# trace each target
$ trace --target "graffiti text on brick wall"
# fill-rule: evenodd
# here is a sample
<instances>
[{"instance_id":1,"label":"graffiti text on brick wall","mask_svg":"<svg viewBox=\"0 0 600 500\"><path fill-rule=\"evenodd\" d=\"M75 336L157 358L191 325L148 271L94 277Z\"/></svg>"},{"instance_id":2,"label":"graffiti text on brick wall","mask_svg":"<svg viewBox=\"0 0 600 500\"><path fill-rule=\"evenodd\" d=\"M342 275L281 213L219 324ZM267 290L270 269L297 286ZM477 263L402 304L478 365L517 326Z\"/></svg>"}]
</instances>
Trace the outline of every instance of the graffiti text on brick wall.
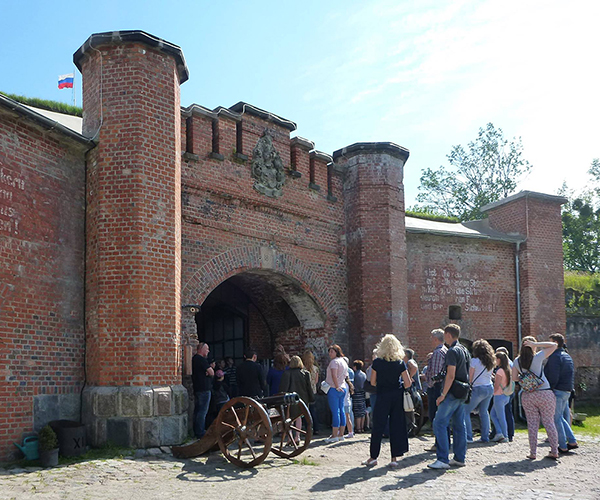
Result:
<instances>
[{"instance_id":1,"label":"graffiti text on brick wall","mask_svg":"<svg viewBox=\"0 0 600 500\"><path fill-rule=\"evenodd\" d=\"M460 305L465 312L495 312L498 299L497 294L486 292L484 283L479 278L479 274L475 272L458 272L449 268L428 268L424 270L424 279L421 285L421 292L420 297L422 310L444 310L449 305Z\"/></svg>"}]
</instances>

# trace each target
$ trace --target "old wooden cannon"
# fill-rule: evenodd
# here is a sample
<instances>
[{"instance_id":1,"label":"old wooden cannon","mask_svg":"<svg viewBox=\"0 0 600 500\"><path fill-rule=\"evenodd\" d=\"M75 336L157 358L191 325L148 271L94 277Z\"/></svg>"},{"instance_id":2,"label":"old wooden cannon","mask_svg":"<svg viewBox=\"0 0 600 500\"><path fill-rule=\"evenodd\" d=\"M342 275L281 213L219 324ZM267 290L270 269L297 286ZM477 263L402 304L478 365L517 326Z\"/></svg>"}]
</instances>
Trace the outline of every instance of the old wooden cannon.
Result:
<instances>
[{"instance_id":1,"label":"old wooden cannon","mask_svg":"<svg viewBox=\"0 0 600 500\"><path fill-rule=\"evenodd\" d=\"M237 397L232 399L223 406L216 418L202 438L188 445L172 447L173 456L180 458L189 458L198 456L218 448L231 463L244 468L253 467L263 462L271 450L277 456L288 459L298 455L308 448L312 437L312 418L306 405L296 393L281 394L258 399L246 397Z\"/></svg>"}]
</instances>

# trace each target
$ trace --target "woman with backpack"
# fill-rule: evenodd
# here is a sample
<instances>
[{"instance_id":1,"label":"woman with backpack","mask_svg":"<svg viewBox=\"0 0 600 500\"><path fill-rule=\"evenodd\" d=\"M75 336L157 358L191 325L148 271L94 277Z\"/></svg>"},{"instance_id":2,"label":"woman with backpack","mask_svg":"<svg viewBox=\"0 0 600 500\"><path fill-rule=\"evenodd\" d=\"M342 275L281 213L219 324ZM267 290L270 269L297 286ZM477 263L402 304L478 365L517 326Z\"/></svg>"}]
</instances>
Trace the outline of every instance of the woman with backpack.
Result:
<instances>
[{"instance_id":1,"label":"woman with backpack","mask_svg":"<svg viewBox=\"0 0 600 500\"><path fill-rule=\"evenodd\" d=\"M509 403L510 395L514 390L511 374L508 356L502 352L495 352L496 364L498 367L494 380L493 406L491 412L491 418L496 430L496 433L492 441L497 442L505 442L508 438L508 429L505 410L505 406Z\"/></svg>"},{"instance_id":2,"label":"woman with backpack","mask_svg":"<svg viewBox=\"0 0 600 500\"><path fill-rule=\"evenodd\" d=\"M528 336L523 338L519 356L514 360L512 372L513 380L519 383L522 390L521 400L527 420L530 452L527 458L533 461L536 457L538 434L540 419L545 428L551 447L551 453L544 458L557 460L559 456L558 451L558 435L554 420L556 401L554 393L550 390L550 386L544 374L543 363L557 348L557 344L553 342L537 342L534 337Z\"/></svg>"}]
</instances>

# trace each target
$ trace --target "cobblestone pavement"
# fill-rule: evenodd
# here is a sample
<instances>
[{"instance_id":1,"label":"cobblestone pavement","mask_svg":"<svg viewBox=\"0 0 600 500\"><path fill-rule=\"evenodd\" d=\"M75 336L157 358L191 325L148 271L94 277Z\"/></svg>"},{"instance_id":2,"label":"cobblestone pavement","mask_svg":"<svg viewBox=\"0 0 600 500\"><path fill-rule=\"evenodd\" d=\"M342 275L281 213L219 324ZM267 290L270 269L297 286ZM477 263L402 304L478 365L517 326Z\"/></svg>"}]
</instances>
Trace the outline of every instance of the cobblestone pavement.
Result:
<instances>
[{"instance_id":1,"label":"cobblestone pavement","mask_svg":"<svg viewBox=\"0 0 600 500\"><path fill-rule=\"evenodd\" d=\"M279 498L408 499L508 499L515 500L562 499L600 499L598 472L600 461L600 441L581 438L581 448L557 462L541 458L550 450L541 435L537 461L530 461L525 458L528 450L526 434L518 434L513 443L469 445L466 467L444 471L427 470L426 465L435 459L434 454L425 450L434 443L431 437L410 439L411 450L402 460L400 469L392 470L387 467L389 448L385 441L378 466L369 469L359 464L368 456L369 437L364 435L332 445L325 444L322 438L314 440L310 448L294 462L271 456L256 469L242 470L230 464L218 453L190 460L177 460L165 452L150 456L88 461L52 469L28 468L0 468L0 499L158 499L215 498L219 500L249 498L264 500Z\"/></svg>"}]
</instances>

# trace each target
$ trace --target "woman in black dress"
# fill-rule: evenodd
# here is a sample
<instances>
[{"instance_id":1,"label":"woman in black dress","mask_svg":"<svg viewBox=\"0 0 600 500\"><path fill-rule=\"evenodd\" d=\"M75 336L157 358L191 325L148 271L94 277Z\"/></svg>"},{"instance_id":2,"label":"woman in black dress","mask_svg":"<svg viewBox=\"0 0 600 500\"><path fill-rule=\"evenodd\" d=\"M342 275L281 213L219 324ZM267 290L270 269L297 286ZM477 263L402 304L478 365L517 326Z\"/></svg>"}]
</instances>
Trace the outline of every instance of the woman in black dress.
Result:
<instances>
[{"instance_id":1,"label":"woman in black dress","mask_svg":"<svg viewBox=\"0 0 600 500\"><path fill-rule=\"evenodd\" d=\"M403 402L403 389L400 383L402 377L404 388L408 389L412 382L403 359L404 351L400 342L394 335L388 334L383 337L377 348L377 356L372 365L371 385L377 386L377 398L373 414L373 427L370 446L370 458L361 463L368 466L375 466L380 452L381 442L388 417L390 426L390 443L392 459L388 466L396 469L399 465L397 458L408 451L408 439Z\"/></svg>"}]
</instances>

